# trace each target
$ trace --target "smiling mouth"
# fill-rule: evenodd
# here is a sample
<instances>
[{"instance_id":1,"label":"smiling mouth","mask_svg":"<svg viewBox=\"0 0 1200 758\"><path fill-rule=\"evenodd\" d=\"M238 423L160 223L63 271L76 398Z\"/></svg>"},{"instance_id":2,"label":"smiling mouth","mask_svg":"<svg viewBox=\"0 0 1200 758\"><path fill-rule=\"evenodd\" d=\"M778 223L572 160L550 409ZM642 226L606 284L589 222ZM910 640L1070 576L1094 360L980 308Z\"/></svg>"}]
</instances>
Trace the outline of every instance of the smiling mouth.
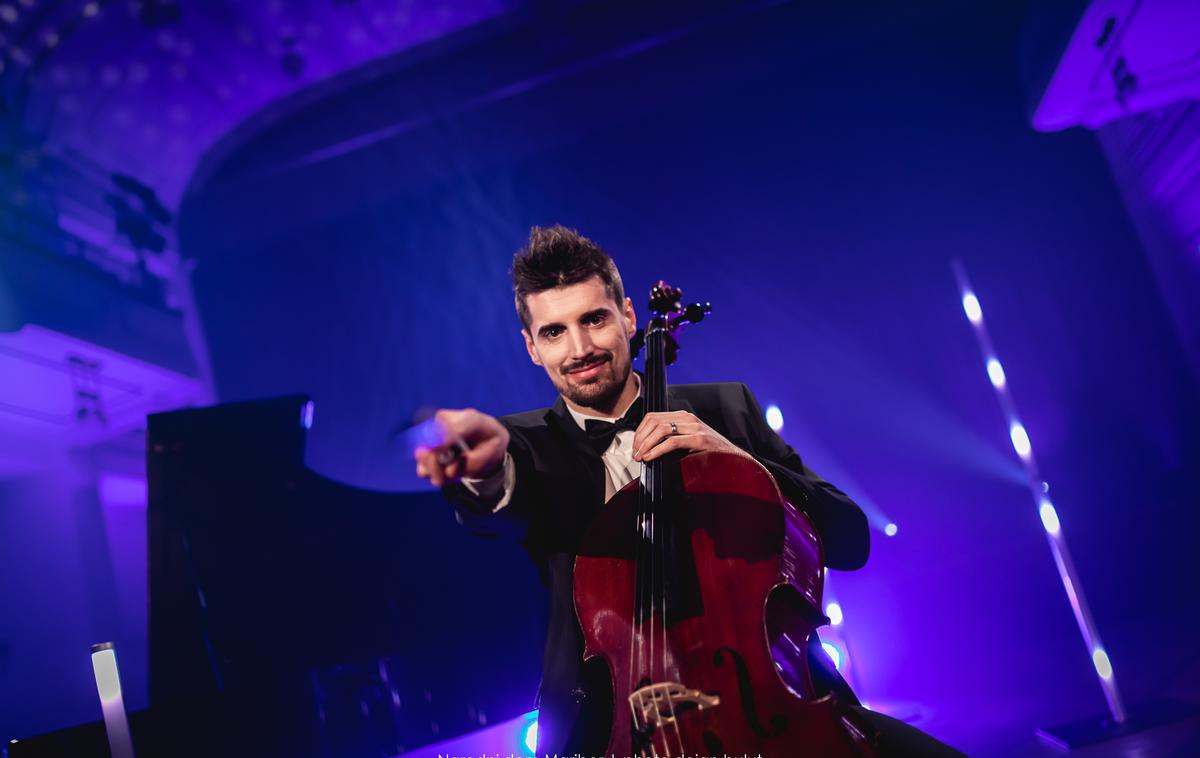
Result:
<instances>
[{"instance_id":1,"label":"smiling mouth","mask_svg":"<svg viewBox=\"0 0 1200 758\"><path fill-rule=\"evenodd\" d=\"M579 378L590 378L598 374L600 370L607 364L607 360L600 361L580 368L573 369L566 372L568 375Z\"/></svg>"}]
</instances>

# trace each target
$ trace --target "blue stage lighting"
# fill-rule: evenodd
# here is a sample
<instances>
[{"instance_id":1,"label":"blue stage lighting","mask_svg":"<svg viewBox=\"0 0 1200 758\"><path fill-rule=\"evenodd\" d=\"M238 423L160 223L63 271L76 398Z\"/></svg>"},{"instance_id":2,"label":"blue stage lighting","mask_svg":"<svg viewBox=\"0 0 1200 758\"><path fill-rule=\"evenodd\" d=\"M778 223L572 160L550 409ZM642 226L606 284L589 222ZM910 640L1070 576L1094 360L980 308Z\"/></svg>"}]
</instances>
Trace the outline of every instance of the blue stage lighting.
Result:
<instances>
[{"instance_id":1,"label":"blue stage lighting","mask_svg":"<svg viewBox=\"0 0 1200 758\"><path fill-rule=\"evenodd\" d=\"M1058 535L1060 528L1060 523L1055 509L1051 502L1047 499L1042 499L1039 506L1039 514L1044 527L1049 534L1054 535Z\"/></svg>"},{"instance_id":2,"label":"blue stage lighting","mask_svg":"<svg viewBox=\"0 0 1200 758\"><path fill-rule=\"evenodd\" d=\"M530 719L530 723L524 728L522 735L522 743L526 749L532 753L536 751L537 747L538 725L537 716L539 712L535 711L530 714L527 714L526 718Z\"/></svg>"},{"instance_id":3,"label":"blue stage lighting","mask_svg":"<svg viewBox=\"0 0 1200 758\"><path fill-rule=\"evenodd\" d=\"M843 612L840 606L837 602L831 602L826 605L825 612L826 615L830 620L831 625L836 626L840 625L844 619Z\"/></svg>"},{"instance_id":4,"label":"blue stage lighting","mask_svg":"<svg viewBox=\"0 0 1200 758\"><path fill-rule=\"evenodd\" d=\"M830 642L826 641L822 641L821 645L834 664L835 668L840 671L842 662L842 656L840 651L837 646Z\"/></svg>"},{"instance_id":5,"label":"blue stage lighting","mask_svg":"<svg viewBox=\"0 0 1200 758\"><path fill-rule=\"evenodd\" d=\"M898 532L898 525L890 522L884 526L884 532L886 536L891 537L895 536Z\"/></svg>"},{"instance_id":6,"label":"blue stage lighting","mask_svg":"<svg viewBox=\"0 0 1200 758\"><path fill-rule=\"evenodd\" d=\"M1008 391L1004 374L982 316L982 310L961 260L954 260L952 264L965 313L972 324L980 352L986 363L989 377L1008 420L1011 443L1021 460L1040 519L1048 536L1048 542L1065 591L1087 650L1091 653L1092 661L1108 704L1112 722L1120 726L1126 722L1127 716L1108 657L1100 640L1099 632L1075 572L1056 510L1048 497L1049 486L1041 476L1033 456L1029 435L1017 416L1014 402Z\"/></svg>"},{"instance_id":7,"label":"blue stage lighting","mask_svg":"<svg viewBox=\"0 0 1200 758\"><path fill-rule=\"evenodd\" d=\"M1106 681L1112 680L1113 672L1110 661L1105 650L1100 647L1096 647L1092 652L1092 658L1094 666L1099 676Z\"/></svg>"},{"instance_id":8,"label":"blue stage lighting","mask_svg":"<svg viewBox=\"0 0 1200 758\"><path fill-rule=\"evenodd\" d=\"M992 358L987 361L987 372L994 387L998 389L1005 385L1005 374L999 360Z\"/></svg>"},{"instance_id":9,"label":"blue stage lighting","mask_svg":"<svg viewBox=\"0 0 1200 758\"><path fill-rule=\"evenodd\" d=\"M767 407L765 413L766 420L770 428L778 433L783 427L784 423L782 411L777 405L772 404Z\"/></svg>"},{"instance_id":10,"label":"blue stage lighting","mask_svg":"<svg viewBox=\"0 0 1200 758\"><path fill-rule=\"evenodd\" d=\"M1031 444L1027 433L1023 425L1017 422L1013 422L1010 427L1010 436L1014 449L1021 458L1025 459L1029 457L1031 452Z\"/></svg>"},{"instance_id":11,"label":"blue stage lighting","mask_svg":"<svg viewBox=\"0 0 1200 758\"><path fill-rule=\"evenodd\" d=\"M963 295L962 302L964 310L970 321L974 324L979 324L982 320L982 311L979 301L973 292L968 292Z\"/></svg>"}]
</instances>

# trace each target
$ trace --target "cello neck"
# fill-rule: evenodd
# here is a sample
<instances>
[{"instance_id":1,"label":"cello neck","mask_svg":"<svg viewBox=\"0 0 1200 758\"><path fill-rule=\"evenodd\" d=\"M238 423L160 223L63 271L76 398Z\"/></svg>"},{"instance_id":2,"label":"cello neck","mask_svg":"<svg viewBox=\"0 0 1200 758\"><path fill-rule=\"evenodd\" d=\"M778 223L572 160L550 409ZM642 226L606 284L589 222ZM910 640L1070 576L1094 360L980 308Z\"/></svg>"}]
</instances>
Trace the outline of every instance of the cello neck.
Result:
<instances>
[{"instance_id":1,"label":"cello neck","mask_svg":"<svg viewBox=\"0 0 1200 758\"><path fill-rule=\"evenodd\" d=\"M669 336L661 318L655 318L646 333L644 379L642 391L644 405L646 413L667 411L666 344Z\"/></svg>"},{"instance_id":2,"label":"cello neck","mask_svg":"<svg viewBox=\"0 0 1200 758\"><path fill-rule=\"evenodd\" d=\"M645 413L667 412L668 408L667 397L666 359L667 341L671 339L665 327L665 318L653 318L645 336L645 360L642 393ZM643 474L641 478L645 505L652 511L663 494L661 485L662 459L657 459L642 463Z\"/></svg>"}]
</instances>

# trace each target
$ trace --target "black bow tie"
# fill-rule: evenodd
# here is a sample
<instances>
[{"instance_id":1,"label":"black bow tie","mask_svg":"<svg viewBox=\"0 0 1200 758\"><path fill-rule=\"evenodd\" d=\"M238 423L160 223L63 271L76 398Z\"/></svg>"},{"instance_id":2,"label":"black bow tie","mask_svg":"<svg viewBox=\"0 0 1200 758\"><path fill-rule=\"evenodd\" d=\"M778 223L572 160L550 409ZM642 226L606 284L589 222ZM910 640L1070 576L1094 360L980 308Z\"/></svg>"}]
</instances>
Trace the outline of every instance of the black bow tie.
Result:
<instances>
[{"instance_id":1,"label":"black bow tie","mask_svg":"<svg viewBox=\"0 0 1200 758\"><path fill-rule=\"evenodd\" d=\"M608 449L617 433L623 430L636 430L640 423L644 414L642 397L638 397L622 418L615 423L601 420L591 419L585 421L585 431L592 446L600 456Z\"/></svg>"}]
</instances>

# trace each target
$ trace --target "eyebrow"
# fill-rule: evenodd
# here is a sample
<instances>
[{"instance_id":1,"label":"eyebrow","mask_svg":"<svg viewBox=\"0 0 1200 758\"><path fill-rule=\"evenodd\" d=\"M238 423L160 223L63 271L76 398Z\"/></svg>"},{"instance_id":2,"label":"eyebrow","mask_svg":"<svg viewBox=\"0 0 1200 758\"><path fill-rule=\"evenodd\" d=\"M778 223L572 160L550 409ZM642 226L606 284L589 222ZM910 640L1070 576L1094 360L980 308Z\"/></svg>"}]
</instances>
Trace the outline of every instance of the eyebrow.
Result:
<instances>
[{"instance_id":1,"label":"eyebrow","mask_svg":"<svg viewBox=\"0 0 1200 758\"><path fill-rule=\"evenodd\" d=\"M591 318L598 316L610 316L610 310L602 307L586 312L579 317L579 322L584 322ZM537 332L538 336L545 337L548 331L558 328L559 329L564 328L563 324L556 322L546 324L540 327Z\"/></svg>"}]
</instances>

